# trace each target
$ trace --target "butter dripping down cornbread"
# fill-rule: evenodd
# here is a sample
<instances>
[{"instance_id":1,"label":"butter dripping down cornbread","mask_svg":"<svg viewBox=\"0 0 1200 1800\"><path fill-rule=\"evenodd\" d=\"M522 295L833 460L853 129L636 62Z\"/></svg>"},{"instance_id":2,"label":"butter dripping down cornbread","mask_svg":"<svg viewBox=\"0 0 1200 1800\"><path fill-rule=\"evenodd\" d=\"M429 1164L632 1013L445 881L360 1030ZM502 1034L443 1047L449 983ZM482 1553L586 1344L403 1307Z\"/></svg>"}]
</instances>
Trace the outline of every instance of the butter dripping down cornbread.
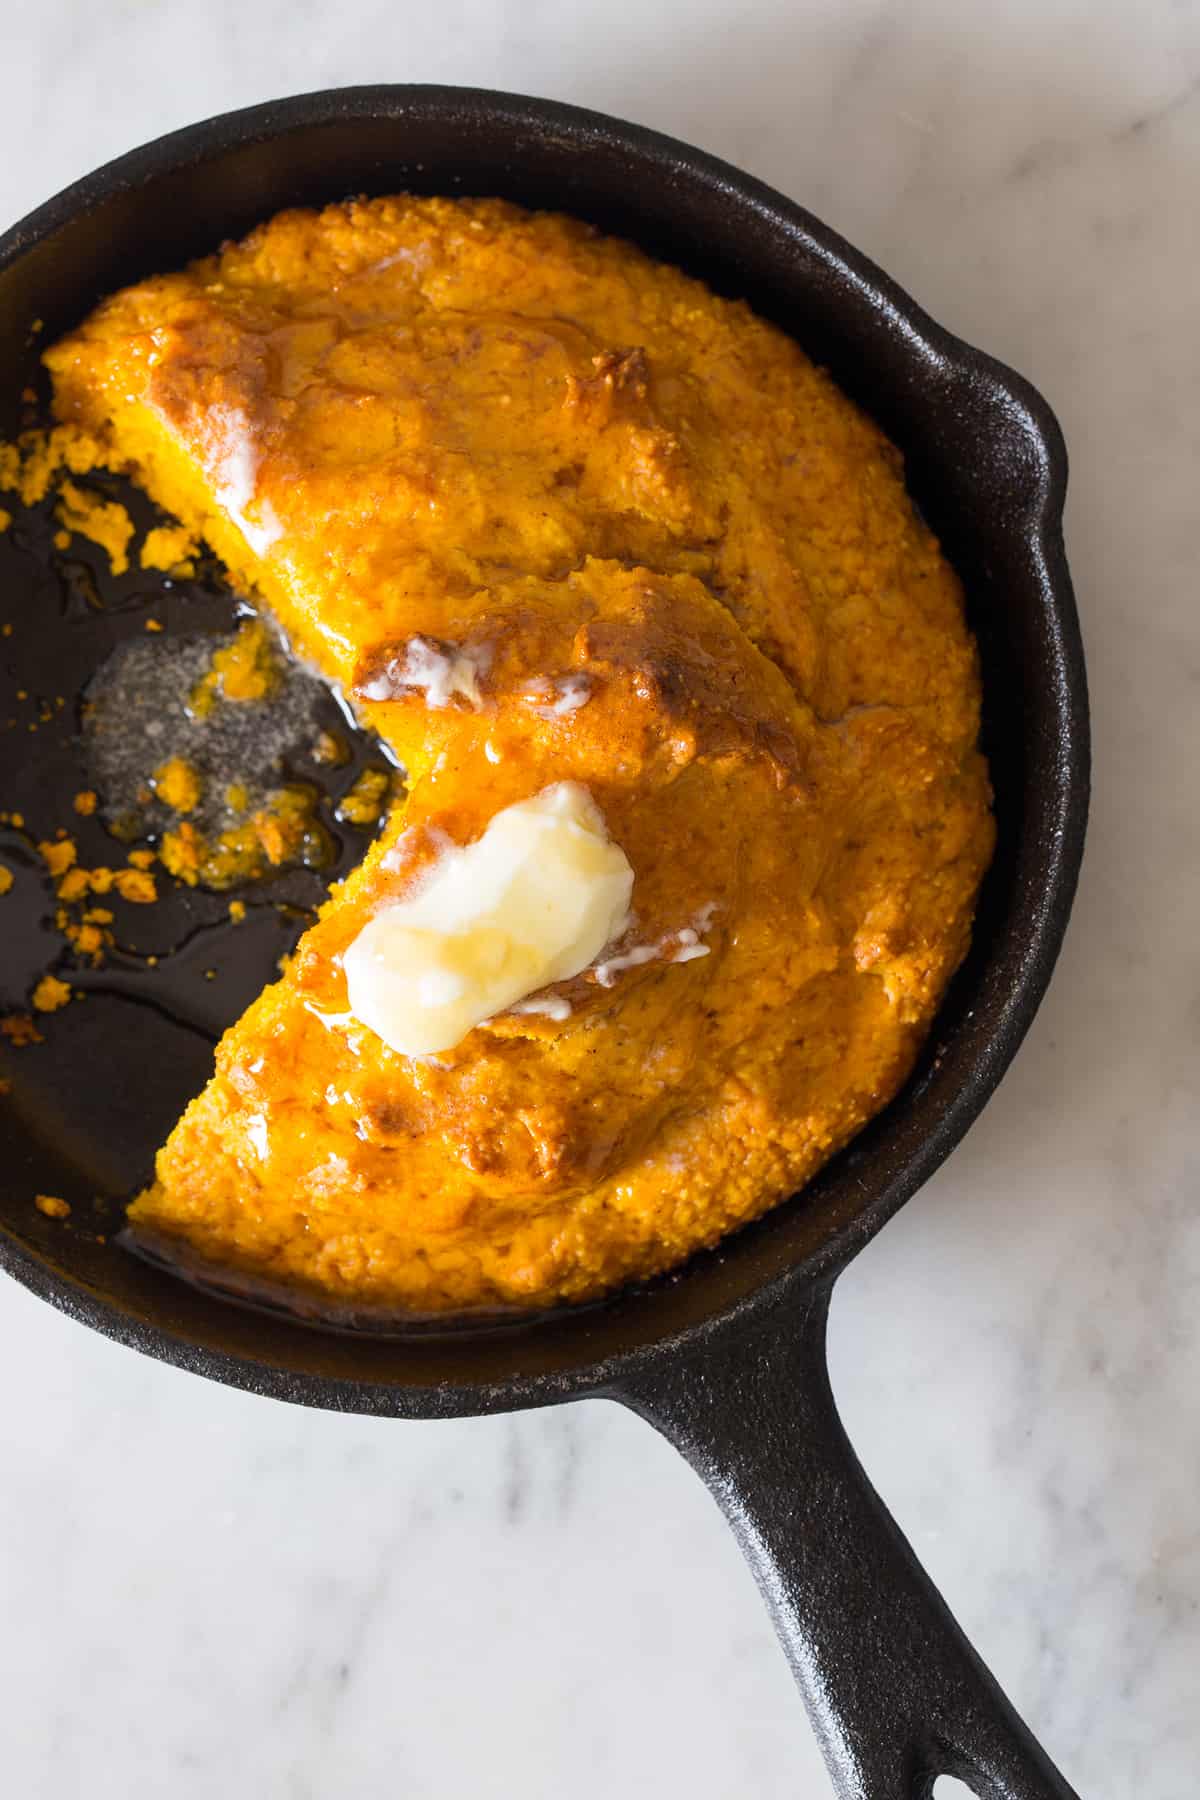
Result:
<instances>
[{"instance_id":1,"label":"butter dripping down cornbread","mask_svg":"<svg viewBox=\"0 0 1200 1800\"><path fill-rule=\"evenodd\" d=\"M899 454L792 341L746 309L578 222L501 203L399 197L281 215L213 258L117 294L48 354L59 416L88 431L270 608L300 651L348 692L409 772L409 794L358 871L331 898L285 973L223 1038L212 1081L172 1133L132 1220L215 1262L341 1301L428 1312L581 1298L675 1264L798 1188L901 1085L967 941L975 893L993 846L987 773L977 747L980 684L957 581L906 497ZM508 1012L433 1059L398 1056L349 1014L340 957L366 921L451 841L470 843L499 809L562 780L585 784L634 869L633 921L602 967L556 986L542 1011ZM471 684L412 680L431 660L471 671Z\"/></svg>"}]
</instances>

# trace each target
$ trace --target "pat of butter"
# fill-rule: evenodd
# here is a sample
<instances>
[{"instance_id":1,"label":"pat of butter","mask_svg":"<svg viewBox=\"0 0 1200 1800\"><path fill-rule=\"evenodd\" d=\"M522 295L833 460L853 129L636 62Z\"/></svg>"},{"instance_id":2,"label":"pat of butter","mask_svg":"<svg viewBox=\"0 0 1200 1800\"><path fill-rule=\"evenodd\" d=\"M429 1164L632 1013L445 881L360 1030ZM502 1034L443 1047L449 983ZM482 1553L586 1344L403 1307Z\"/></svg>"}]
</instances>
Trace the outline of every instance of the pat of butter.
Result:
<instances>
[{"instance_id":1,"label":"pat of butter","mask_svg":"<svg viewBox=\"0 0 1200 1800\"><path fill-rule=\"evenodd\" d=\"M428 1055L451 1048L478 1024L549 984L581 973L626 927L634 876L626 854L609 837L601 814L583 785L562 781L496 813L478 841L443 853L414 893L378 911L344 953L350 1011L394 1050L408 1056Z\"/></svg>"}]
</instances>

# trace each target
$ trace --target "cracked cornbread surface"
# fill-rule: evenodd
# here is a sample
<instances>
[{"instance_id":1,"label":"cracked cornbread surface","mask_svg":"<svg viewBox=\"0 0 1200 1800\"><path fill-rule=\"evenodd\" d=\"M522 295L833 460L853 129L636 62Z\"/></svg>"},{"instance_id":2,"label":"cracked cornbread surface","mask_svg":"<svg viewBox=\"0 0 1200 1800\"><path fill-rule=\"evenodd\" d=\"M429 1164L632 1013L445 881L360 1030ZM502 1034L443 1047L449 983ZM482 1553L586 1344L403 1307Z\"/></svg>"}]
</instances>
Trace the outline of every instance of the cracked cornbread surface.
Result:
<instances>
[{"instance_id":1,"label":"cracked cornbread surface","mask_svg":"<svg viewBox=\"0 0 1200 1800\"><path fill-rule=\"evenodd\" d=\"M334 893L286 972L222 1039L213 1078L159 1153L156 1182L131 1209L135 1225L212 1262L330 1299L424 1313L582 1298L677 1264L798 1187L899 1088L967 944L976 889L993 847L987 772L977 746L980 683L958 582L906 496L899 453L783 333L680 273L573 220L489 202L398 197L281 215L213 258L117 294L47 354L60 418L84 427L271 609L298 649L347 692L408 771L409 790L361 868ZM471 843L499 809L564 779L585 784L635 871L631 924L601 964L551 989L545 1010L503 1013L434 1058L397 1055L348 1012L341 956L373 911L406 891L447 842Z\"/></svg>"}]
</instances>

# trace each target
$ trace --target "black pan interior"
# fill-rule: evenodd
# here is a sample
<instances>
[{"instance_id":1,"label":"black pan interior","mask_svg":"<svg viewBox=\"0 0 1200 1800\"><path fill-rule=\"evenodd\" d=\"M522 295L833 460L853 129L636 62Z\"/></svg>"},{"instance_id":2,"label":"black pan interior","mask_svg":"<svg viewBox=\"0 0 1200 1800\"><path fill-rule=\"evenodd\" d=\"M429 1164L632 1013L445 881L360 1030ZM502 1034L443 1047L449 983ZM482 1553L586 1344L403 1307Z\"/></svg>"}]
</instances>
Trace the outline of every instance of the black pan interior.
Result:
<instances>
[{"instance_id":1,"label":"black pan interior","mask_svg":"<svg viewBox=\"0 0 1200 1800\"><path fill-rule=\"evenodd\" d=\"M224 1303L132 1258L114 1243L122 1197L145 1176L155 1144L207 1072L211 1047L202 1030L124 998L92 996L37 1045L4 1058L11 1090L0 1102L0 1261L53 1303L141 1349L237 1384L316 1404L400 1412L477 1410L548 1400L614 1380L623 1364L776 1297L782 1286L832 1273L948 1153L999 1079L1041 997L1066 919L1082 842L1087 780L1086 700L1075 613L1060 538L1066 459L1053 415L1018 377L951 338L834 234L754 181L667 139L569 108L462 89L349 89L248 110L164 138L80 183L0 240L0 436L18 424L21 392L37 381L37 351L112 289L205 252L284 206L397 190L491 195L573 211L745 299L793 333L883 425L906 454L911 489L964 578L985 667L986 741L996 792L1000 847L981 902L975 946L948 999L921 1067L901 1098L799 1198L673 1278L580 1313L479 1330L389 1340L317 1329ZM62 595L10 547L0 554L0 608L27 621L9 680L70 686ZM219 958L222 975L199 999L215 1027L269 979L280 943L269 929ZM67 708L56 754L32 755L37 737L0 733L0 806L66 778L72 720ZM67 1224L43 1218L30 1204L36 1191L65 1195L75 1208ZM5 959L30 952L6 935ZM35 905L22 929L37 932Z\"/></svg>"}]
</instances>

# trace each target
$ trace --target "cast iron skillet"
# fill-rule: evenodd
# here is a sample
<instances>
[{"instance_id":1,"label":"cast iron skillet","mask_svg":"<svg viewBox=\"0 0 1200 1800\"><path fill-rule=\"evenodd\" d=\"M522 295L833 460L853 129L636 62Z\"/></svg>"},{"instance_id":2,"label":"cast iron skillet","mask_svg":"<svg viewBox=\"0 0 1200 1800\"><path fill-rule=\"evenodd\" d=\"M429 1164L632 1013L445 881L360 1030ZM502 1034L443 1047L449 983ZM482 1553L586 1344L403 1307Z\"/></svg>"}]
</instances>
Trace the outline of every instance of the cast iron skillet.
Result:
<instances>
[{"instance_id":1,"label":"cast iron skillet","mask_svg":"<svg viewBox=\"0 0 1200 1800\"><path fill-rule=\"evenodd\" d=\"M182 1283L124 1253L105 1232L47 1222L30 1205L33 1191L112 1196L140 1180L160 1132L204 1075L207 1051L145 1009L88 1007L92 1080L57 1090L54 1052L14 1054L0 1181L0 1260L11 1275L70 1315L141 1351L230 1385L301 1404L407 1418L474 1414L600 1395L622 1401L664 1432L698 1469L732 1522L769 1604L841 1795L883 1800L928 1794L938 1773L958 1774L989 1800L1062 1800L1070 1791L975 1655L868 1482L839 1424L827 1378L823 1343L831 1286L848 1261L949 1154L1000 1080L1044 992L1068 917L1083 843L1088 789L1088 717L1081 643L1061 535L1067 457L1047 404L1021 378L943 331L874 266L798 206L711 157L645 130L563 105L482 91L402 86L333 91L254 107L180 131L119 159L50 201L0 241L0 429L12 429L15 396L34 361L26 332L39 317L48 342L112 289L206 251L284 206L394 190L492 195L576 212L746 299L794 333L879 420L905 452L912 489L965 579L985 669L986 739L997 795L1000 846L982 898L974 949L945 1004L926 1057L899 1099L801 1195L669 1280L618 1295L603 1306L486 1330L401 1337L350 1335L248 1310Z\"/></svg>"}]
</instances>

